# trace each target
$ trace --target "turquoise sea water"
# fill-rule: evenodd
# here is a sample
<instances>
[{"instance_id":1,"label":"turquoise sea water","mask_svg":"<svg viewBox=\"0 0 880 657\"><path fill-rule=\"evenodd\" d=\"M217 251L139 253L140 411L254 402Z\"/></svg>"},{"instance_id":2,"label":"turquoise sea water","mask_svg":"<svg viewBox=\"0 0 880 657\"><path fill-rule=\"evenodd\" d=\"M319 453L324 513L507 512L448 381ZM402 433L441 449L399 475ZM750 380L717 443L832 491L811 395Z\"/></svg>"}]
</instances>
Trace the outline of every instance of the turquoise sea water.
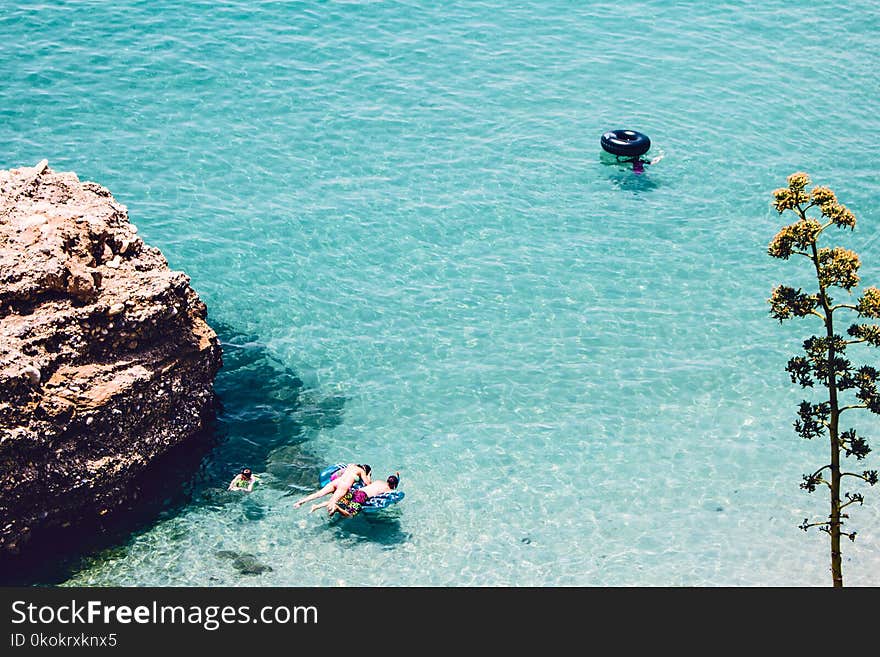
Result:
<instances>
[{"instance_id":1,"label":"turquoise sea water","mask_svg":"<svg viewBox=\"0 0 880 657\"><path fill-rule=\"evenodd\" d=\"M190 502L167 510L107 550L78 559L63 577L70 585L829 585L827 540L796 529L804 517L826 514L826 497L798 490L801 474L824 464L826 442L804 442L790 428L801 396L782 368L816 324L779 325L769 318L766 300L774 284L808 282L800 263L772 261L764 250L781 222L770 206L770 191L799 169L832 188L860 219L859 227L838 240L861 254L865 284L880 284L880 189L876 159L880 15L874 2L749 3L583 2L205 2L6 2L0 14L0 167L30 166L41 160L109 187L148 241L189 274L224 342L226 365L216 383L223 405L212 450L186 482ZM378 477L400 469L406 500L385 518L332 522L291 505L314 486L321 465L342 460L371 462ZM860 538L845 546L844 577L849 585L880 585L880 495L871 489L851 520ZM601 154L599 135L620 126L646 132L665 159L639 177ZM247 499L222 491L238 467L248 464L265 479ZM880 436L874 416L856 421L868 436ZM248 575L244 562L271 567Z\"/></svg>"}]
</instances>

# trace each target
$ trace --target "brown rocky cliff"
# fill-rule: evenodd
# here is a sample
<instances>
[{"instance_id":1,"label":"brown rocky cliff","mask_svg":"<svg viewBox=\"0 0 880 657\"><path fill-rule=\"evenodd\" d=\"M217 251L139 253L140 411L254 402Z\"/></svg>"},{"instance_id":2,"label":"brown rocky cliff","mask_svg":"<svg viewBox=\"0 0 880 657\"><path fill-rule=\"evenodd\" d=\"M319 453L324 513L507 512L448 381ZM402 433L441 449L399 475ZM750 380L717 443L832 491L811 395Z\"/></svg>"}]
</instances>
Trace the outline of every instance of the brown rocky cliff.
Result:
<instances>
[{"instance_id":1,"label":"brown rocky cliff","mask_svg":"<svg viewBox=\"0 0 880 657\"><path fill-rule=\"evenodd\" d=\"M153 460L198 432L213 407L213 379L221 363L220 341L206 322L206 309L182 272L172 271L158 249L145 244L129 221L126 208L98 183L80 182L74 173L54 173L43 161L35 167L0 171L0 552L17 553L35 531L109 513L128 500L130 482L144 472Z\"/></svg>"}]
</instances>

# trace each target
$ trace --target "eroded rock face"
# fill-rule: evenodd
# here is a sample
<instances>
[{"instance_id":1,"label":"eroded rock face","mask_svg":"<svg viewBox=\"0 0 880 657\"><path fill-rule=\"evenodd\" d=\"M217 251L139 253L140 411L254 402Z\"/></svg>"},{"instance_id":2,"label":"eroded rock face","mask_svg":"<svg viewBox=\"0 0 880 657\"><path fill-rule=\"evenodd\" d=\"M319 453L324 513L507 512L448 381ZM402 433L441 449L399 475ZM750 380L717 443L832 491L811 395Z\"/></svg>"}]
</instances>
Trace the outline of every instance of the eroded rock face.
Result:
<instances>
[{"instance_id":1,"label":"eroded rock face","mask_svg":"<svg viewBox=\"0 0 880 657\"><path fill-rule=\"evenodd\" d=\"M18 552L37 528L59 527L113 511L129 498L129 482L143 473L151 461L196 433L213 409L213 379L221 363L220 341L206 322L206 308L190 286L186 274L171 270L159 250L145 244L129 221L126 208L98 183L80 182L74 173L54 173L44 161L35 167L0 171L0 552Z\"/></svg>"}]
</instances>

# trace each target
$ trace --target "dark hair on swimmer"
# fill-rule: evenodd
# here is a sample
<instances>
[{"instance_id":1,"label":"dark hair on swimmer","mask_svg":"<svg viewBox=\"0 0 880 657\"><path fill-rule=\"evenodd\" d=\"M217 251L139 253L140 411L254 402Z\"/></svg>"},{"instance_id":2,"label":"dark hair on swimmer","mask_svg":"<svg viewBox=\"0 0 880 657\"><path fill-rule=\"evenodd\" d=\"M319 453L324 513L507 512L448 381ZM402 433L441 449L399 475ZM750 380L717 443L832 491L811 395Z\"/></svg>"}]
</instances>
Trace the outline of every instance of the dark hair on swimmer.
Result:
<instances>
[{"instance_id":1,"label":"dark hair on swimmer","mask_svg":"<svg viewBox=\"0 0 880 657\"><path fill-rule=\"evenodd\" d=\"M395 475L392 475L388 477L387 482L390 488L395 489L397 488L399 481L399 477Z\"/></svg>"},{"instance_id":2,"label":"dark hair on swimmer","mask_svg":"<svg viewBox=\"0 0 880 657\"><path fill-rule=\"evenodd\" d=\"M371 472L371 466L367 464L358 464L367 474L368 476Z\"/></svg>"},{"instance_id":3,"label":"dark hair on swimmer","mask_svg":"<svg viewBox=\"0 0 880 657\"><path fill-rule=\"evenodd\" d=\"M243 468L242 468L240 473L243 475L248 476L252 475L251 474L251 469L246 467L245 467Z\"/></svg>"}]
</instances>

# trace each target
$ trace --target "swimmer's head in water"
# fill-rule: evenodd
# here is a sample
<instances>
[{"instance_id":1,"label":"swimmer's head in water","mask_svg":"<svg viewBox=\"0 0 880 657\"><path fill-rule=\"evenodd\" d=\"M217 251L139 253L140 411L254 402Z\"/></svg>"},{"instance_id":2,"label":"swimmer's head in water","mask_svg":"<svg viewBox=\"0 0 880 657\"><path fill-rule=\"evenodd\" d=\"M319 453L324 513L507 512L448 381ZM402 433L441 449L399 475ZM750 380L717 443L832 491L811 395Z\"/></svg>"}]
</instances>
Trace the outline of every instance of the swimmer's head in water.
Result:
<instances>
[{"instance_id":1,"label":"swimmer's head in water","mask_svg":"<svg viewBox=\"0 0 880 657\"><path fill-rule=\"evenodd\" d=\"M371 466L367 464L358 464L367 474L368 476L371 472Z\"/></svg>"},{"instance_id":2,"label":"swimmer's head in water","mask_svg":"<svg viewBox=\"0 0 880 657\"><path fill-rule=\"evenodd\" d=\"M396 489L399 483L399 472L394 475L388 476L387 482L390 488Z\"/></svg>"},{"instance_id":3,"label":"swimmer's head in water","mask_svg":"<svg viewBox=\"0 0 880 657\"><path fill-rule=\"evenodd\" d=\"M252 472L249 468L244 468L241 470L241 474L243 478L248 478L251 476Z\"/></svg>"}]
</instances>

